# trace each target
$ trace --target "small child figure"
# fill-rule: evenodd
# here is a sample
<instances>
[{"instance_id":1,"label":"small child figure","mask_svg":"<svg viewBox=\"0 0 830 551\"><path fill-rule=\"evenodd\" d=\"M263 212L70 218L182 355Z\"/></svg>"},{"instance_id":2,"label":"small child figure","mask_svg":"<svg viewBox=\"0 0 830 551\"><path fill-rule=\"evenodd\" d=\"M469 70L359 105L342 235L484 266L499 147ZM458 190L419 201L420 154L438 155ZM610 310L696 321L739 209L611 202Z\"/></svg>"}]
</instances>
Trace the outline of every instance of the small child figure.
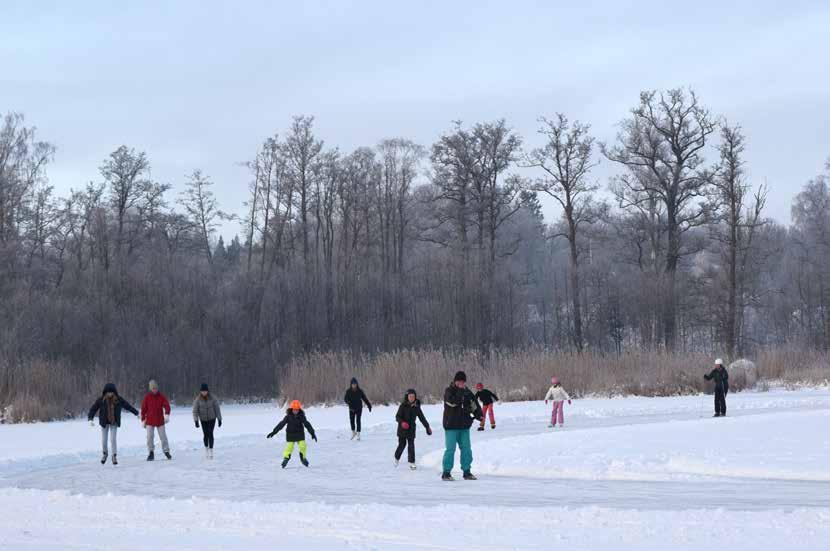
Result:
<instances>
[{"instance_id":1,"label":"small child figure","mask_svg":"<svg viewBox=\"0 0 830 551\"><path fill-rule=\"evenodd\" d=\"M309 467L309 463L307 459L307 447L304 428L308 430L312 438L316 443L317 439L314 429L307 419L300 403L299 400L293 400L290 405L285 417L266 437L271 438L277 434L284 427L286 427L286 438L287 444L284 451L282 464L282 468L285 468L289 461L294 449L295 443L299 444L300 461L304 466Z\"/></svg>"},{"instance_id":2,"label":"small child figure","mask_svg":"<svg viewBox=\"0 0 830 551\"><path fill-rule=\"evenodd\" d=\"M551 428L555 428L558 419L560 426L564 426L564 401L567 400L568 404L571 405L571 400L569 395L562 387L557 377L553 377L551 380L552 385L549 389L545 397L545 404L547 404L549 400L553 400L553 405L551 419L549 426Z\"/></svg>"},{"instance_id":3,"label":"small child figure","mask_svg":"<svg viewBox=\"0 0 830 551\"><path fill-rule=\"evenodd\" d=\"M476 391L475 398L482 404L482 417L480 421L480 425L478 431L485 431L485 418L489 415L491 430L496 428L494 413L494 402L499 400L498 396L495 393L484 387L483 383L476 383Z\"/></svg>"}]
</instances>

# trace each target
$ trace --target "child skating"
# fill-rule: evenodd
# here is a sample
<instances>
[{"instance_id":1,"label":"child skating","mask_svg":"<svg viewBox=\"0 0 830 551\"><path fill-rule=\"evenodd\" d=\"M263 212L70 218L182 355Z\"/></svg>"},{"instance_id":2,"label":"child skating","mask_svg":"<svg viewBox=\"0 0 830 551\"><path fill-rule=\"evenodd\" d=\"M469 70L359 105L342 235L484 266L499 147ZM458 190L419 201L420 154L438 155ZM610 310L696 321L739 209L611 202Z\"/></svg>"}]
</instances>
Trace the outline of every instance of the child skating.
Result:
<instances>
[{"instance_id":1,"label":"child skating","mask_svg":"<svg viewBox=\"0 0 830 551\"><path fill-rule=\"evenodd\" d=\"M396 419L398 426L397 432L398 440L398 445L394 455L395 459L394 464L398 465L404 449L408 447L408 462L411 470L416 470L414 441L416 434L416 420L420 420L428 435L432 436L432 431L421 409L420 402L417 398L417 392L413 389L408 389L396 415Z\"/></svg>"},{"instance_id":2,"label":"child skating","mask_svg":"<svg viewBox=\"0 0 830 551\"><path fill-rule=\"evenodd\" d=\"M558 379L554 376L551 380L552 385L549 389L545 397L545 405L550 399L553 403L551 417L550 428L556 428L557 420L560 426L564 426L564 400L571 404L571 400L569 395L562 387Z\"/></svg>"},{"instance_id":3,"label":"child skating","mask_svg":"<svg viewBox=\"0 0 830 551\"><path fill-rule=\"evenodd\" d=\"M498 396L493 392L488 389L485 389L483 383L477 383L476 388L477 391L475 395L476 399L482 404L482 417L480 421L480 425L478 431L485 431L485 418L489 415L491 430L496 428L494 413L494 402L499 400Z\"/></svg>"},{"instance_id":4,"label":"child skating","mask_svg":"<svg viewBox=\"0 0 830 551\"><path fill-rule=\"evenodd\" d=\"M286 439L287 443L283 455L282 468L285 468L290 460L296 443L298 444L301 462L304 466L309 467L309 463L307 459L307 446L305 438L305 430L307 428L312 438L316 443L317 439L314 429L307 419L305 413L302 409L301 403L297 400L293 400L284 418L266 437L271 438L285 427L286 429Z\"/></svg>"}]
</instances>

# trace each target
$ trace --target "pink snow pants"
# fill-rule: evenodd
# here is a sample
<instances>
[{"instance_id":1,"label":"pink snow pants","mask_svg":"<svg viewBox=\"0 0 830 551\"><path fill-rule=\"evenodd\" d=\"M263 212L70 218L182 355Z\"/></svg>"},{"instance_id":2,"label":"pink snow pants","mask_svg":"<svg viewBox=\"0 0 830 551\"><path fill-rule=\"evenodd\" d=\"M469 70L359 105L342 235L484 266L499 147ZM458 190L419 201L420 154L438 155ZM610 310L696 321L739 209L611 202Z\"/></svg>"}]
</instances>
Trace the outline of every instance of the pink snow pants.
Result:
<instances>
[{"instance_id":1,"label":"pink snow pants","mask_svg":"<svg viewBox=\"0 0 830 551\"><path fill-rule=\"evenodd\" d=\"M553 401L552 413L551 418L551 424L555 426L557 423L557 418L560 425L564 425L564 401Z\"/></svg>"},{"instance_id":2,"label":"pink snow pants","mask_svg":"<svg viewBox=\"0 0 830 551\"><path fill-rule=\"evenodd\" d=\"M485 426L485 420L489 413L489 417L491 426L495 426L495 419L494 414L493 403L490 404L486 404L482 406L482 417L480 422L480 426L483 427Z\"/></svg>"}]
</instances>

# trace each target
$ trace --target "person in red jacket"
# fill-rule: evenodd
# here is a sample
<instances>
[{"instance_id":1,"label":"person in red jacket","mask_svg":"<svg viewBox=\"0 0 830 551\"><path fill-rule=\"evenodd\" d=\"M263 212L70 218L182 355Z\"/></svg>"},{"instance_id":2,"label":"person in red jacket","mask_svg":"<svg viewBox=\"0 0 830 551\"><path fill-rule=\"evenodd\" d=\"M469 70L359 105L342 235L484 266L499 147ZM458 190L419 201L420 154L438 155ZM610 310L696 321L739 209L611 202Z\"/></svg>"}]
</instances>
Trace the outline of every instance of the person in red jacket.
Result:
<instances>
[{"instance_id":1,"label":"person in red jacket","mask_svg":"<svg viewBox=\"0 0 830 551\"><path fill-rule=\"evenodd\" d=\"M158 383L154 380L149 381L149 391L142 400L141 409L141 420L147 432L148 461L154 461L154 433L157 429L164 454L167 459L172 459L167 438L165 426L169 419L171 409L169 401L159 390Z\"/></svg>"}]
</instances>

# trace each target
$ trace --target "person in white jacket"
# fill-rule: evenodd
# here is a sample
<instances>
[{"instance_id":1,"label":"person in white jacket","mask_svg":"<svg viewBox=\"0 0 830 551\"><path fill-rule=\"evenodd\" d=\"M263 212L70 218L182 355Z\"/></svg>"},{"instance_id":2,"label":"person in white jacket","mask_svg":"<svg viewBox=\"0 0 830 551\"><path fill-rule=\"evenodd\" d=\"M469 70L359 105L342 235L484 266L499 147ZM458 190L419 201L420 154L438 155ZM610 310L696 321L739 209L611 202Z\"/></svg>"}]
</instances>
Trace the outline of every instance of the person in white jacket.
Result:
<instances>
[{"instance_id":1,"label":"person in white jacket","mask_svg":"<svg viewBox=\"0 0 830 551\"><path fill-rule=\"evenodd\" d=\"M562 387L559 381L555 376L551 380L552 385L545 396L545 404L547 404L549 400L553 401L551 420L549 427L555 427L558 419L560 426L564 426L564 402L566 399L570 405L572 403L569 395Z\"/></svg>"}]
</instances>

